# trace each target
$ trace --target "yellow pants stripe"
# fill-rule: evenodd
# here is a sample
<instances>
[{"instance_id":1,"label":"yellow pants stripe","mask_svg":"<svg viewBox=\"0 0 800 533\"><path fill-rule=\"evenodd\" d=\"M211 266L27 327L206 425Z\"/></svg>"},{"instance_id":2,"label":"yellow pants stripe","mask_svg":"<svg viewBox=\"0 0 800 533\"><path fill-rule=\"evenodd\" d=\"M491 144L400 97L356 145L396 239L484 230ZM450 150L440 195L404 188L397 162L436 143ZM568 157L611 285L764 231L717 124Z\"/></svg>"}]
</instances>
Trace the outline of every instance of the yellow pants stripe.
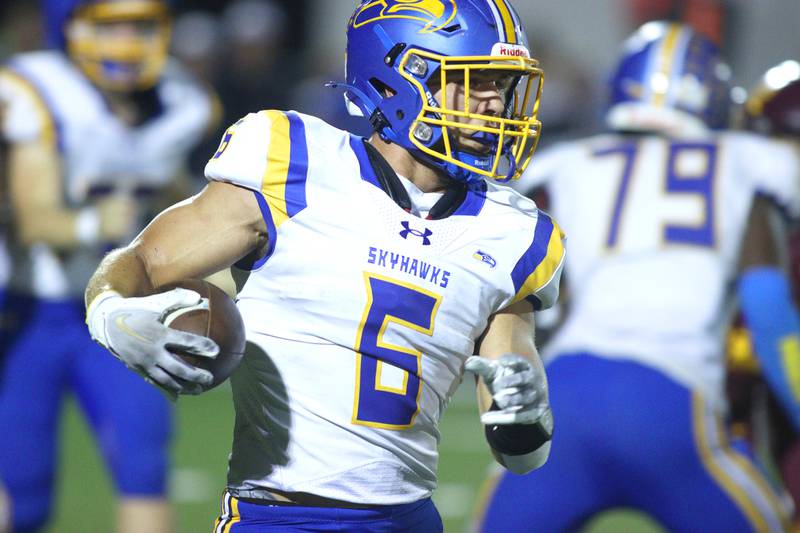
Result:
<instances>
[{"instance_id":1,"label":"yellow pants stripe","mask_svg":"<svg viewBox=\"0 0 800 533\"><path fill-rule=\"evenodd\" d=\"M721 421L712 408L696 393L692 400L694 438L702 463L711 476L742 512L755 532L786 531L788 518L770 487L748 459L731 448L727 440Z\"/></svg>"},{"instance_id":2,"label":"yellow pants stripe","mask_svg":"<svg viewBox=\"0 0 800 533\"><path fill-rule=\"evenodd\" d=\"M238 506L238 499L234 497L226 490L223 494L222 499L222 508L221 515L215 521L213 533L231 533L233 526L241 521Z\"/></svg>"},{"instance_id":3,"label":"yellow pants stripe","mask_svg":"<svg viewBox=\"0 0 800 533\"><path fill-rule=\"evenodd\" d=\"M492 475L488 476L479 489L477 500L473 511L472 522L473 526L470 530L479 531L483 529L483 523L485 519L489 503L492 499L503 476L504 470L497 469Z\"/></svg>"}]
</instances>

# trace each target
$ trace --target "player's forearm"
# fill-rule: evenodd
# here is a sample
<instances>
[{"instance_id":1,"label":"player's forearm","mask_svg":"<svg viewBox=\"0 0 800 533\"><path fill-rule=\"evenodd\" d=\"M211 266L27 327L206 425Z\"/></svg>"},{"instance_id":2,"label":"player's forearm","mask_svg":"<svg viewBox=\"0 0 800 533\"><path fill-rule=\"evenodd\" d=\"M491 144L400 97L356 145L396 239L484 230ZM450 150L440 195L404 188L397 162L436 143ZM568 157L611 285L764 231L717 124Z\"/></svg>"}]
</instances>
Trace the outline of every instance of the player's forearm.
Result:
<instances>
[{"instance_id":1,"label":"player's forearm","mask_svg":"<svg viewBox=\"0 0 800 533\"><path fill-rule=\"evenodd\" d=\"M552 414L546 414L547 420L540 420L533 424L485 425L485 436L495 460L501 465L510 471L517 474L524 474L543 466L548 459L551 446L552 424ZM493 408L491 396L483 383L478 383L478 402L481 413L489 411Z\"/></svg>"},{"instance_id":2,"label":"player's forearm","mask_svg":"<svg viewBox=\"0 0 800 533\"><path fill-rule=\"evenodd\" d=\"M99 224L96 213L89 210L44 209L26 209L25 211L15 210L15 220L16 238L23 246L29 246L39 243L45 244L60 250L71 250L86 244L96 239Z\"/></svg>"},{"instance_id":3,"label":"player's forearm","mask_svg":"<svg viewBox=\"0 0 800 533\"><path fill-rule=\"evenodd\" d=\"M749 269L741 275L738 290L745 321L752 335L755 352L761 365L762 373L793 423L796 429L800 430L800 316L791 299L791 291L785 275L777 268L762 267Z\"/></svg>"},{"instance_id":4,"label":"player's forearm","mask_svg":"<svg viewBox=\"0 0 800 533\"><path fill-rule=\"evenodd\" d=\"M69 250L97 239L100 228L99 214L93 209L73 209L64 204L63 193L62 173L59 156L54 147L47 143L40 141L10 146L8 154L8 192L14 218L15 238L22 244L27 246L42 243L61 250Z\"/></svg>"},{"instance_id":5,"label":"player's forearm","mask_svg":"<svg viewBox=\"0 0 800 533\"><path fill-rule=\"evenodd\" d=\"M85 301L87 308L99 294L108 291L113 291L124 297L140 296L151 294L155 286L148 272L145 262L132 245L112 252L105 257L90 280L85 293Z\"/></svg>"},{"instance_id":6,"label":"player's forearm","mask_svg":"<svg viewBox=\"0 0 800 533\"><path fill-rule=\"evenodd\" d=\"M533 341L534 326L532 309L523 302L493 316L480 344L479 353L482 358L493 363L480 366L496 366L493 372L484 372L479 368L466 366L482 376L477 383L478 402L485 428L485 436L494 456L499 463L515 474L524 474L542 466L549 456L553 421L548 404L547 386L544 368ZM518 398L519 407L512 407L506 404L514 405L513 395L534 392L534 396L526 399ZM511 379L504 388L501 384L504 376L517 376L516 381ZM501 414L500 418L482 414L496 410ZM487 379L493 383L487 387Z\"/></svg>"}]
</instances>

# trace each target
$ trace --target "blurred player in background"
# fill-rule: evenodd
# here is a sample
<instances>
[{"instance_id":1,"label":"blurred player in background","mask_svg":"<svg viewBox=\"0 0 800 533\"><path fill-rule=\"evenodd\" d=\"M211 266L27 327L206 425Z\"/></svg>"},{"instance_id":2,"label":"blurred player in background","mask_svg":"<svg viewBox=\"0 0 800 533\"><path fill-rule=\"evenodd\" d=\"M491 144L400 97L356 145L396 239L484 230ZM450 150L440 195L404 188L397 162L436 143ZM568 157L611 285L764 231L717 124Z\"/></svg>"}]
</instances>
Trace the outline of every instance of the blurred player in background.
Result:
<instances>
[{"instance_id":1,"label":"blurred player in background","mask_svg":"<svg viewBox=\"0 0 800 533\"><path fill-rule=\"evenodd\" d=\"M231 378L237 419L223 509L215 531L442 531L442 522L429 496L436 485L438 423L466 368L480 377L479 394L487 438L501 464L520 474L541 466L548 456L551 422L544 374L533 341L533 308L547 308L555 301L564 253L561 233L554 221L521 195L484 179L518 177L529 160L541 126L536 118L542 73L531 56L518 16L506 0L456 0L449 2L364 1L359 4L348 25L346 93L351 110L369 117L375 132L368 141L297 112L264 111L246 116L228 130L205 172L211 182L201 194L160 214L128 247L107 256L87 289L87 321L94 338L139 372L173 392L193 392L212 377L169 353L167 345L213 357L218 348L210 339L186 336L159 323L163 311L194 305L200 296L182 288L153 295L160 285L202 275L235 263L249 271L237 298L250 342L241 367Z\"/></svg>"},{"instance_id":2,"label":"blurred player in background","mask_svg":"<svg viewBox=\"0 0 800 533\"><path fill-rule=\"evenodd\" d=\"M794 302L798 302L797 289L800 285L800 232L795 221L788 239L779 240L779 247L791 246L788 256L792 285L786 277L786 265L755 264L740 277L740 302L744 322L732 331L729 353L732 357L728 386L731 397L732 417L736 428L741 423L752 441L773 457L796 507L800 507L800 371L800 324ZM786 61L767 71L758 87L751 92L744 108L743 128L774 137L778 142L791 143L800 154L800 62ZM768 223L780 226L783 220L774 216ZM760 386L764 379L770 387ZM786 256L785 250L780 250L782 256ZM779 255L774 251L768 255Z\"/></svg>"},{"instance_id":3,"label":"blurred player in background","mask_svg":"<svg viewBox=\"0 0 800 533\"><path fill-rule=\"evenodd\" d=\"M104 251L132 237L141 226L141 218L181 173L186 154L209 127L212 117L210 96L167 56L170 26L166 3L156 0L80 1L54 0L45 4L51 39L57 50L18 54L0 72L0 99L5 111L0 131L9 144L7 173L13 222L13 265L11 283L15 309L26 309L29 316L7 352L0 377L0 427L9 428L0 443L0 477L10 492L14 531L35 531L46 522L52 506L58 424L64 392L72 391L92 427L121 499L118 514L119 532L166 532L171 530L166 484L171 412L165 398L107 355L85 332L80 295Z\"/></svg>"},{"instance_id":4,"label":"blurred player in background","mask_svg":"<svg viewBox=\"0 0 800 533\"><path fill-rule=\"evenodd\" d=\"M10 263L6 246L6 237L8 230L8 199L6 191L5 166L5 147L0 137L0 371L1 373L6 348L11 334L9 315L6 308L6 286L10 269ZM10 521L11 517L9 497L5 488L0 478L0 533L9 533L11 526ZM3 119L3 107L0 103L0 124Z\"/></svg>"},{"instance_id":5,"label":"blurred player in background","mask_svg":"<svg viewBox=\"0 0 800 533\"><path fill-rule=\"evenodd\" d=\"M750 134L714 131L728 127L730 71L713 44L684 25L655 22L647 24L628 40L612 80L610 105L606 118L612 133L557 146L535 159L520 185L527 191L545 184L554 212L570 236L570 253L565 266L569 309L564 323L546 349L553 410L557 423L550 462L532 475L500 477L481 522L482 531L575 531L602 510L619 507L635 508L653 517L669 531L783 531L788 525L787 511L748 455L731 448L725 427L724 345L740 258L760 254L772 237L761 221L773 205L758 196L767 195L794 216L800 215L800 161L791 149ZM748 219L763 232L748 231Z\"/></svg>"}]
</instances>

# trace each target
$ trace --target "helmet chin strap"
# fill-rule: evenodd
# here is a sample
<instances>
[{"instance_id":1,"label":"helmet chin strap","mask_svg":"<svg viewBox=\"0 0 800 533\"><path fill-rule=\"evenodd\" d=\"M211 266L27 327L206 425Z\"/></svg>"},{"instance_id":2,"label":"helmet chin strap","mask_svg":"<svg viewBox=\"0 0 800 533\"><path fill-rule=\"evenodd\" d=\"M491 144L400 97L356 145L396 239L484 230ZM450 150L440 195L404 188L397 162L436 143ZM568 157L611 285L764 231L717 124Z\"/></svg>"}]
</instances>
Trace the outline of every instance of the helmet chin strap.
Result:
<instances>
[{"instance_id":1,"label":"helmet chin strap","mask_svg":"<svg viewBox=\"0 0 800 533\"><path fill-rule=\"evenodd\" d=\"M505 177L501 178L494 179L499 183L506 183L512 180L513 177L517 170L518 166L515 158L507 155L508 154L502 154L507 158L509 162L510 167Z\"/></svg>"},{"instance_id":2,"label":"helmet chin strap","mask_svg":"<svg viewBox=\"0 0 800 533\"><path fill-rule=\"evenodd\" d=\"M511 149L507 144L501 152L499 157L505 157L508 161L509 165L509 169L505 176L494 178L494 181L501 183L506 183L512 180L518 169L518 164L515 158L507 152ZM484 158L479 156L473 156L467 152L462 152L458 159L463 162L464 159L475 158L470 161L466 161L467 164L478 167L491 166L494 162L493 158L489 157L484 157L489 160L487 165L480 165L479 160ZM487 140L496 142L498 135L492 133L482 132L478 132L471 138L481 141ZM450 166L454 167L462 173L466 182L483 179L478 175L451 164ZM458 141L451 136L451 145L458 146Z\"/></svg>"},{"instance_id":3,"label":"helmet chin strap","mask_svg":"<svg viewBox=\"0 0 800 533\"><path fill-rule=\"evenodd\" d=\"M501 152L501 156L507 158L509 165L509 169L505 177L494 179L499 183L507 183L512 180L517 171L519 167L517 160L510 152L513 150L511 141L507 141Z\"/></svg>"}]
</instances>

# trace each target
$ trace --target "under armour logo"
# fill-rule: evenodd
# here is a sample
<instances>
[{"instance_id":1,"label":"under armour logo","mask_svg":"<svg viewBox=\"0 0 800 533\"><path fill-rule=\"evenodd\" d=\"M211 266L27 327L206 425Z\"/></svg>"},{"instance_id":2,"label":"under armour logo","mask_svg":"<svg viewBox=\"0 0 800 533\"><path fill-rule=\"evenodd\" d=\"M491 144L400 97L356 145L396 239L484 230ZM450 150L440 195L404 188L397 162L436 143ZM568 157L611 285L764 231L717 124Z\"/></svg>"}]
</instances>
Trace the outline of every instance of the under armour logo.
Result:
<instances>
[{"instance_id":1,"label":"under armour logo","mask_svg":"<svg viewBox=\"0 0 800 533\"><path fill-rule=\"evenodd\" d=\"M423 239L423 245L426 246L432 244L429 238L433 233L430 229L426 228L422 231L410 228L410 225L408 221L402 221L401 224L404 228L399 234L401 236L405 239L407 239L409 234Z\"/></svg>"}]
</instances>

